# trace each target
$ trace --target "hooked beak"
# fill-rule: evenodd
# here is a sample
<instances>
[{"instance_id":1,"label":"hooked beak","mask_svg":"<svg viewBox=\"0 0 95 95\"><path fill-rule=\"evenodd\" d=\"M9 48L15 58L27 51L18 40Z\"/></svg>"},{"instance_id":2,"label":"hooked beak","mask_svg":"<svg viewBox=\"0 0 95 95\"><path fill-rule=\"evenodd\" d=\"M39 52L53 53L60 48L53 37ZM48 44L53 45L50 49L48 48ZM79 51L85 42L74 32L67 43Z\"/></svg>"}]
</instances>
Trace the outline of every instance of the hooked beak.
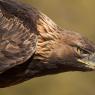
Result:
<instances>
[{"instance_id":1,"label":"hooked beak","mask_svg":"<svg viewBox=\"0 0 95 95\"><path fill-rule=\"evenodd\" d=\"M93 54L86 57L82 59L77 59L77 61L87 69L93 71L95 70L95 53L93 53Z\"/></svg>"}]
</instances>

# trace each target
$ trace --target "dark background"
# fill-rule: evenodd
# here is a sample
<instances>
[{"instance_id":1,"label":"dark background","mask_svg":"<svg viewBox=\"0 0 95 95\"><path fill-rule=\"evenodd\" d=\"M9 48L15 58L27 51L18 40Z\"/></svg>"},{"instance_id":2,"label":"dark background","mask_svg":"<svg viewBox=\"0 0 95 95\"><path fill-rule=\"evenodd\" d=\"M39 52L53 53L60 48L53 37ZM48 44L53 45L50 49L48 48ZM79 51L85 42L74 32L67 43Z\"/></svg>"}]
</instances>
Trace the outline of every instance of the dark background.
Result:
<instances>
[{"instance_id":1,"label":"dark background","mask_svg":"<svg viewBox=\"0 0 95 95\"><path fill-rule=\"evenodd\" d=\"M95 72L84 72L86 73L80 72L66 72L68 73L63 73L55 75L50 75L38 78L31 79L31 80L13 87L6 88L2 89L0 89L0 95L95 95ZM95 0L21 0L27 2L33 6L37 8L46 14L54 21L60 26L69 30L71 30L79 32L83 35L85 35L90 40L95 41Z\"/></svg>"}]
</instances>

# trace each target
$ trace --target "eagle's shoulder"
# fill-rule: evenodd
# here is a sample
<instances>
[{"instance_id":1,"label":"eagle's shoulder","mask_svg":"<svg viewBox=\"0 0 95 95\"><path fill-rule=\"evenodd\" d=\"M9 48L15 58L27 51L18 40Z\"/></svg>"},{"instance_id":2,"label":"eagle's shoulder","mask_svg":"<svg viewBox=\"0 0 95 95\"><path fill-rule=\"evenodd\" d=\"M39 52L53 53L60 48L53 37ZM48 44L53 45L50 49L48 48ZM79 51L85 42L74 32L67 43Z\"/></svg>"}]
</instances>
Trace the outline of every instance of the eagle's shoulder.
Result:
<instances>
[{"instance_id":1,"label":"eagle's shoulder","mask_svg":"<svg viewBox=\"0 0 95 95\"><path fill-rule=\"evenodd\" d=\"M17 1L9 0L0 0L0 71L1 73L5 71L10 68L11 68L16 65L21 64L23 63L31 57L34 53L36 49L37 40L37 36L36 23L37 16L36 18L36 13L33 12L34 9L30 8L30 9L26 6L27 7L23 7L20 3L15 2ZM34 14L35 16L33 19Z\"/></svg>"}]
</instances>

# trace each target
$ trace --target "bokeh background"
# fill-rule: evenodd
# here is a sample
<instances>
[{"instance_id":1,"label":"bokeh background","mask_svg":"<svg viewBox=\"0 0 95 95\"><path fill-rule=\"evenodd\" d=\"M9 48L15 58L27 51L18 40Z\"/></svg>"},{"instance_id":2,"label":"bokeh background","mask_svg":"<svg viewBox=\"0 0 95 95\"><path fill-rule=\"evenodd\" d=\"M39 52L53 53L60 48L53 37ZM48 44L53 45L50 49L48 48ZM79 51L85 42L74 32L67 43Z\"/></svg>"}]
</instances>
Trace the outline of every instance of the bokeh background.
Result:
<instances>
[{"instance_id":1,"label":"bokeh background","mask_svg":"<svg viewBox=\"0 0 95 95\"><path fill-rule=\"evenodd\" d=\"M95 72L65 72L67 73L63 73L55 75L50 75L38 78L35 78L31 80L13 87L6 88L2 89L0 89L0 95L95 95ZM46 14L54 21L60 26L67 29L79 32L83 35L85 35L89 39L93 41L95 41L95 0L21 0L28 3L37 8Z\"/></svg>"}]
</instances>

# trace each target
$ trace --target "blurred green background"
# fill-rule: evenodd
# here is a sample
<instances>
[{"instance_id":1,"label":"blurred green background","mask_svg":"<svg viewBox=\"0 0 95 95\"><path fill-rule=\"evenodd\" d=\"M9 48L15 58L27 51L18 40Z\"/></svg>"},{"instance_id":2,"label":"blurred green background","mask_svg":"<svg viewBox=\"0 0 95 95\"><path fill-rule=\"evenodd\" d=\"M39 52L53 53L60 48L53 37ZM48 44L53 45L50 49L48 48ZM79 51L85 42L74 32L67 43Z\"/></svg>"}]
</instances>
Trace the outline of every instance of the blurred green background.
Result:
<instances>
[{"instance_id":1,"label":"blurred green background","mask_svg":"<svg viewBox=\"0 0 95 95\"><path fill-rule=\"evenodd\" d=\"M38 78L31 79L31 80L13 87L6 88L2 89L0 89L0 95L95 95L95 72L66 72L68 73L63 73L55 75L50 75ZM79 32L89 38L90 40L95 41L95 4L95 0L24 0L22 1L27 2L40 10L46 14L54 21L60 26L70 30L73 30Z\"/></svg>"}]
</instances>

